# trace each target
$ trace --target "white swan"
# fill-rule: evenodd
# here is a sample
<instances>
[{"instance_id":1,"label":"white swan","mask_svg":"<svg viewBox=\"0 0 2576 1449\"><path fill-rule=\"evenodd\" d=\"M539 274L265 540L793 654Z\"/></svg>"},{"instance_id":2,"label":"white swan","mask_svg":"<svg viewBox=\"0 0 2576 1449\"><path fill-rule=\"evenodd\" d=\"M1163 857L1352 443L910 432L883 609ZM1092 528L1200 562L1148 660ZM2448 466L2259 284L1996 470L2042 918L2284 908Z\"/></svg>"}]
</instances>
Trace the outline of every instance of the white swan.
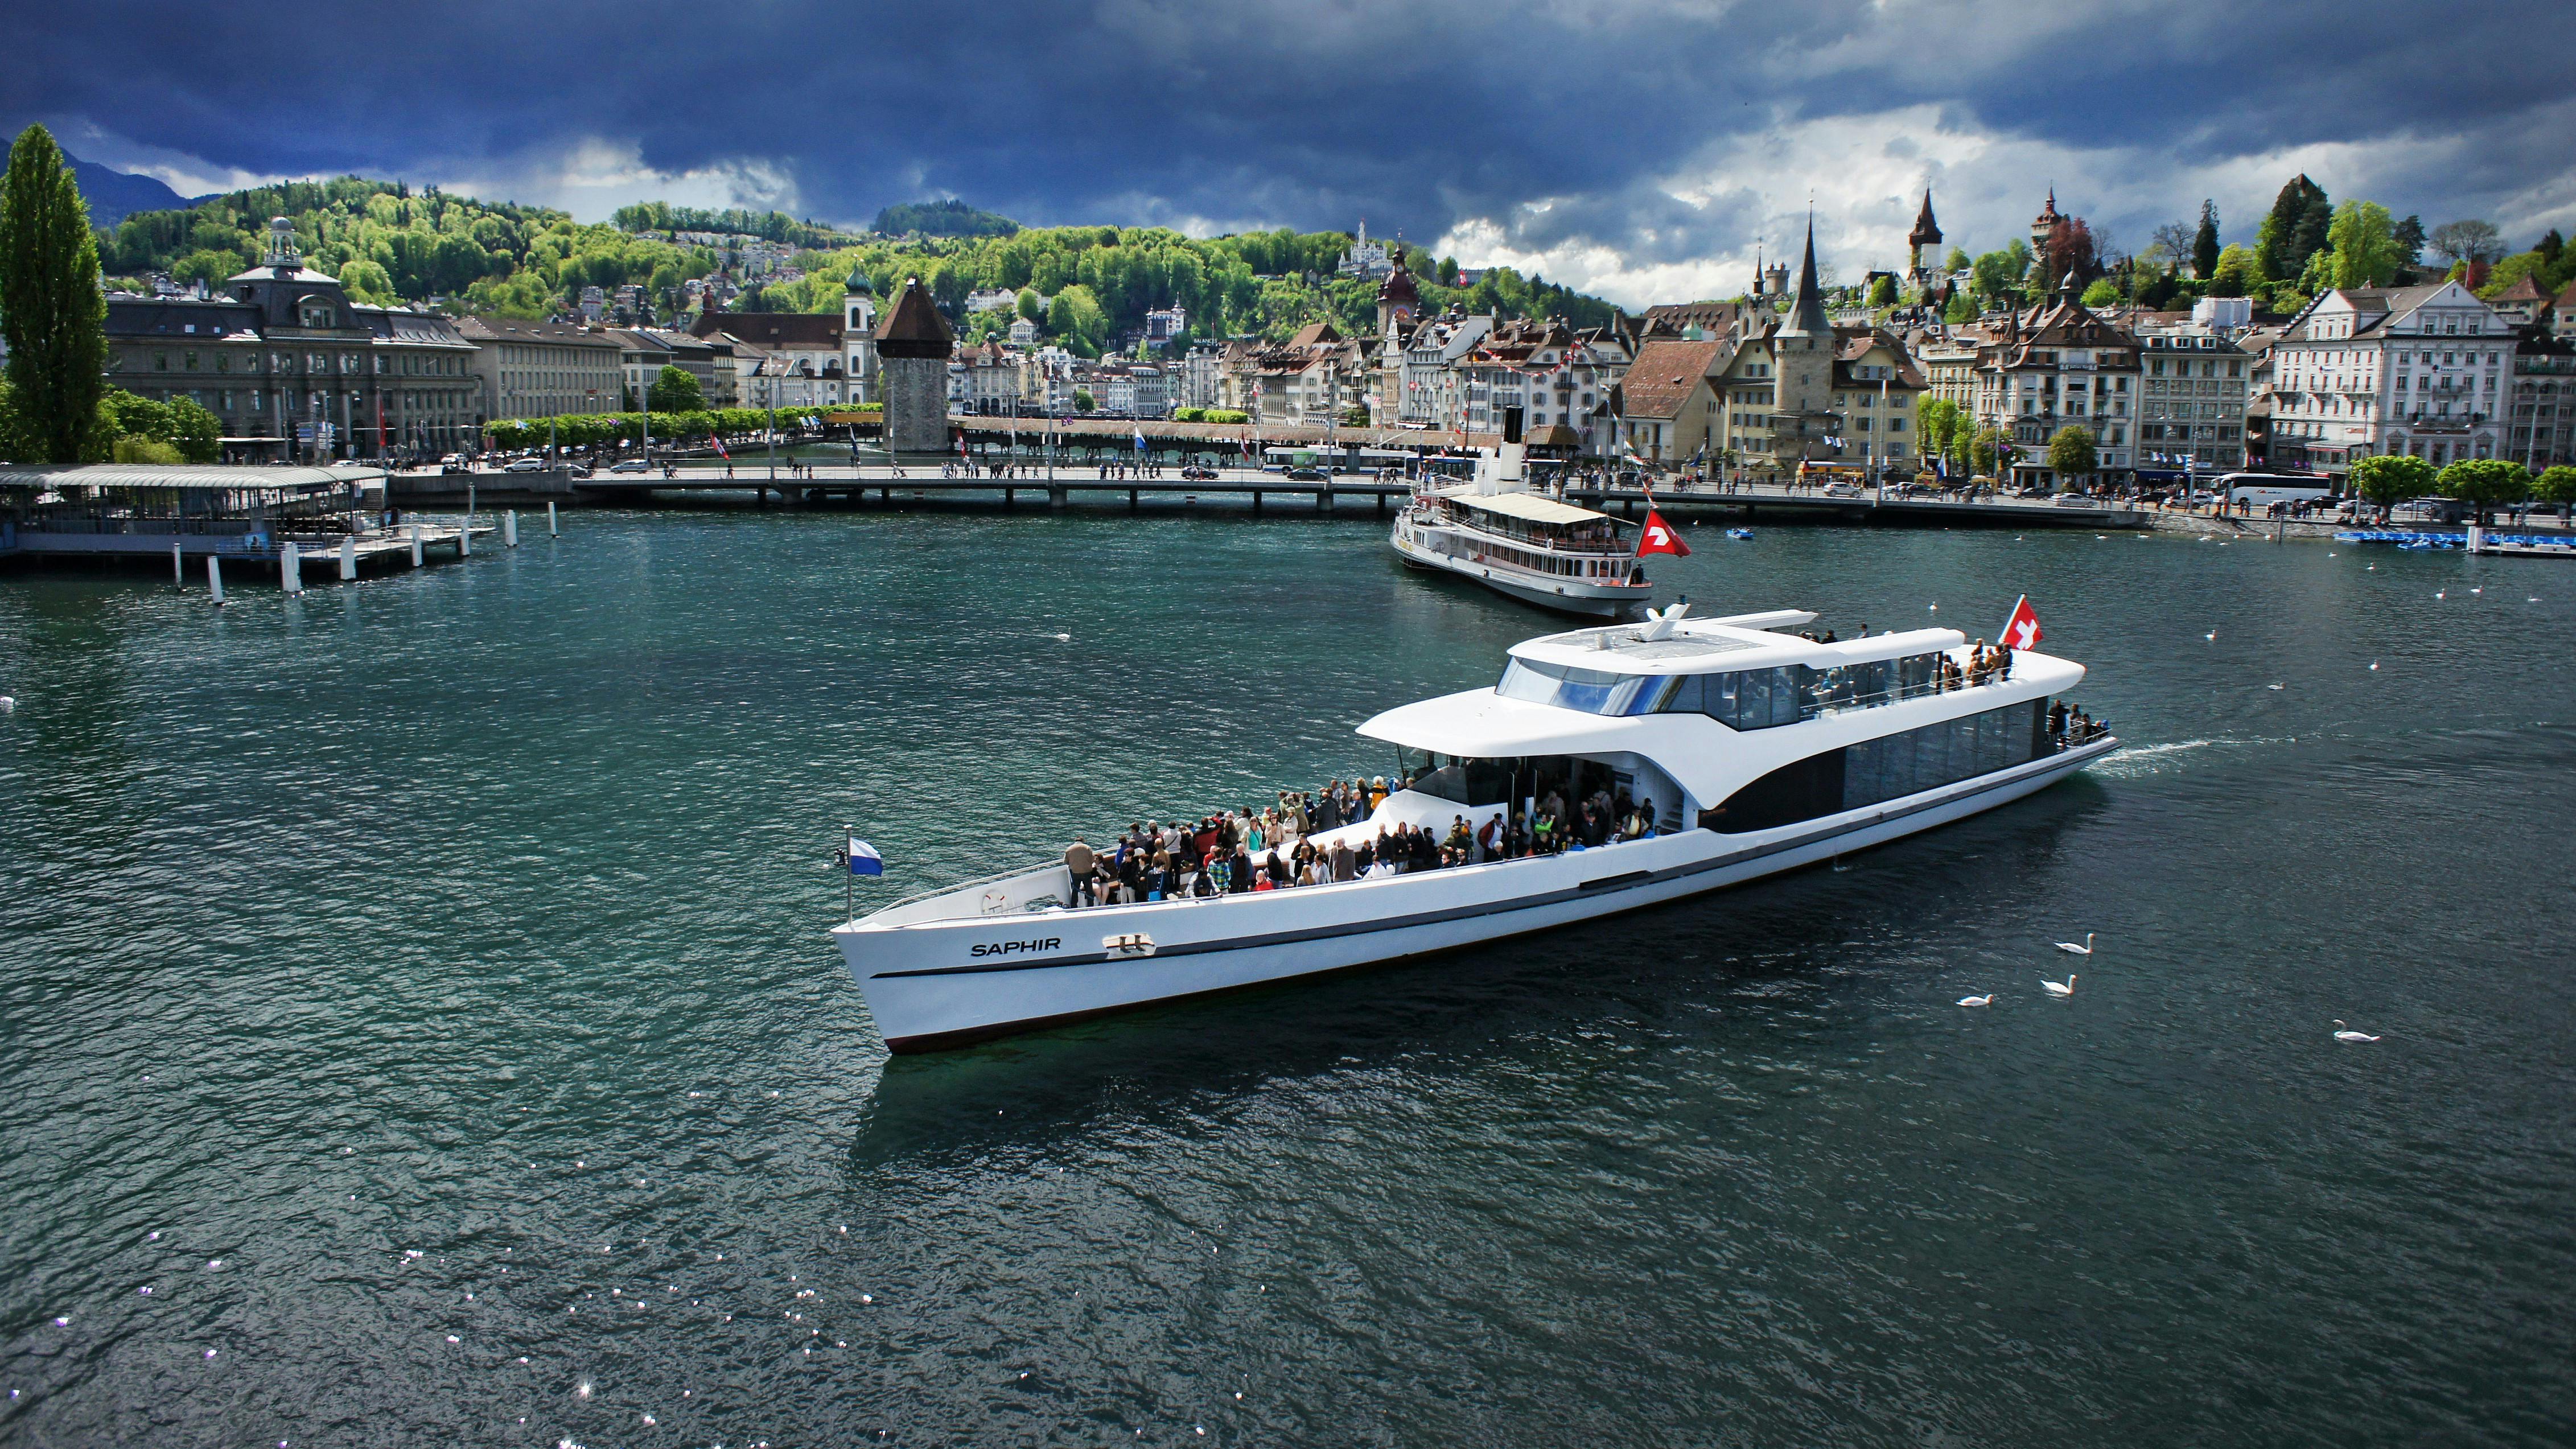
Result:
<instances>
[{"instance_id":1,"label":"white swan","mask_svg":"<svg viewBox=\"0 0 2576 1449\"><path fill-rule=\"evenodd\" d=\"M2094 933L2088 932L2083 943L2060 942L2054 943L2059 950L2072 954L2088 956L2093 953Z\"/></svg>"},{"instance_id":2,"label":"white swan","mask_svg":"<svg viewBox=\"0 0 2576 1449\"><path fill-rule=\"evenodd\" d=\"M1994 997L1990 994L1984 995L1964 997L1958 1000L1957 1005L1964 1007L1980 1008L1990 1005Z\"/></svg>"},{"instance_id":3,"label":"white swan","mask_svg":"<svg viewBox=\"0 0 2576 1449\"><path fill-rule=\"evenodd\" d=\"M2077 976L2071 972L2065 984L2043 979L2042 985L2051 996L2060 997L2069 997L2073 994Z\"/></svg>"},{"instance_id":4,"label":"white swan","mask_svg":"<svg viewBox=\"0 0 2576 1449\"><path fill-rule=\"evenodd\" d=\"M2339 1029L2334 1034L2335 1039L2346 1042L2377 1042L2381 1037L2349 1029ZM2336 1019L2334 1023L2337 1028L2346 1028L2346 1023L2341 1019Z\"/></svg>"}]
</instances>

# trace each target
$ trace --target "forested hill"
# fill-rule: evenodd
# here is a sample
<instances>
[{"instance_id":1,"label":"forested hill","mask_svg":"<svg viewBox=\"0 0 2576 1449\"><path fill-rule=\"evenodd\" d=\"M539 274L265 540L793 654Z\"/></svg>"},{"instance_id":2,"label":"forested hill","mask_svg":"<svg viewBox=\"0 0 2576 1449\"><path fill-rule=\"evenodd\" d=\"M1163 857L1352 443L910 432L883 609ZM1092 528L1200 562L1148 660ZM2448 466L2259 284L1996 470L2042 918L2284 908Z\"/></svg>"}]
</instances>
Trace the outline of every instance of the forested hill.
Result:
<instances>
[{"instance_id":1,"label":"forested hill","mask_svg":"<svg viewBox=\"0 0 2576 1449\"><path fill-rule=\"evenodd\" d=\"M940 237L1007 236L1021 230L1019 223L998 214L982 211L953 198L940 201L894 205L881 210L872 226L876 232L890 236L918 235Z\"/></svg>"},{"instance_id":2,"label":"forested hill","mask_svg":"<svg viewBox=\"0 0 2576 1449\"><path fill-rule=\"evenodd\" d=\"M1164 228L1089 226L1018 229L1006 235L894 237L846 232L770 212L707 211L649 203L619 211L619 225L584 224L559 211L350 177L229 192L182 210L138 212L102 232L101 264L109 278L136 279L164 270L180 280L219 282L256 262L270 216L289 216L308 264L339 277L364 301L440 299L463 311L540 317L570 308L584 287L644 286L659 321L680 315L683 283L718 271L727 253L683 239L703 234L754 236L798 250L784 260L793 277L737 278L751 289L728 305L739 311L832 311L854 269L864 272L881 297L890 297L908 277L919 276L970 342L1003 332L1016 314L1032 315L1045 338L1091 356L1143 325L1148 310L1177 305L1187 310L1189 338L1254 333L1280 340L1311 321L1329 320L1346 333L1374 328L1375 283L1336 275L1336 264L1352 240L1345 233L1272 231L1198 240ZM1609 303L1502 268L1489 269L1470 288L1442 285L1456 263L1408 248L1426 308L1566 318L1578 325L1601 325L1613 314ZM1015 307L968 313L971 291L1016 292Z\"/></svg>"}]
</instances>

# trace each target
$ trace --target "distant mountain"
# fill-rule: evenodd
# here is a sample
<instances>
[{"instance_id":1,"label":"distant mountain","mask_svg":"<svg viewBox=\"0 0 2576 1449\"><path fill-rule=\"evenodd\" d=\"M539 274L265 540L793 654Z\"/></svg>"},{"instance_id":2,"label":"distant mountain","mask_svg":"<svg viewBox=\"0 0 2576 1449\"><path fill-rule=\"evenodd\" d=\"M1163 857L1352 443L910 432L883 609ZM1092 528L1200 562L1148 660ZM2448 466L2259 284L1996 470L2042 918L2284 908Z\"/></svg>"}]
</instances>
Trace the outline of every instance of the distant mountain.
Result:
<instances>
[{"instance_id":1,"label":"distant mountain","mask_svg":"<svg viewBox=\"0 0 2576 1449\"><path fill-rule=\"evenodd\" d=\"M1015 235L1022 228L1014 220L950 199L930 202L901 204L883 208L874 221L873 231L895 237L915 233L930 237L994 237Z\"/></svg>"},{"instance_id":2,"label":"distant mountain","mask_svg":"<svg viewBox=\"0 0 2576 1449\"><path fill-rule=\"evenodd\" d=\"M157 178L120 172L67 155L94 226L113 226L127 215L139 211L173 209L192 205L192 198L185 198Z\"/></svg>"}]
</instances>

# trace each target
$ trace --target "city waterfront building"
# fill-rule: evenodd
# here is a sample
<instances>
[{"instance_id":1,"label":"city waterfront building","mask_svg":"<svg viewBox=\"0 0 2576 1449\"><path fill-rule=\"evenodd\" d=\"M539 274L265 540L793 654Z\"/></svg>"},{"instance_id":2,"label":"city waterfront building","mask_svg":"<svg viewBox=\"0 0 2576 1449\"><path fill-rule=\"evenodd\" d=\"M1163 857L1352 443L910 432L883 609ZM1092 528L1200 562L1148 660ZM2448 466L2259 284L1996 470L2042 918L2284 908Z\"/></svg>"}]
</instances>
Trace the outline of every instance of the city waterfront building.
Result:
<instances>
[{"instance_id":1,"label":"city waterfront building","mask_svg":"<svg viewBox=\"0 0 2576 1449\"><path fill-rule=\"evenodd\" d=\"M353 303L340 281L304 266L289 221L271 221L262 263L194 296L108 296L105 309L106 369L110 383L153 400L187 397L215 414L227 454L310 459L375 455L400 449L433 453L476 447L482 411L482 386L473 369L477 348L451 318L432 310Z\"/></svg>"},{"instance_id":2,"label":"city waterfront building","mask_svg":"<svg viewBox=\"0 0 2576 1449\"><path fill-rule=\"evenodd\" d=\"M2142 348L2134 466L2144 474L2210 475L2246 466L2244 427L2252 390L2252 355L2225 332L2191 323L2142 322L2135 331Z\"/></svg>"},{"instance_id":3,"label":"city waterfront building","mask_svg":"<svg viewBox=\"0 0 2576 1449\"><path fill-rule=\"evenodd\" d=\"M1386 361L1397 373L1398 407L1396 422L1402 426L1462 432L1467 426L1467 400L1463 377L1454 365L1475 350L1498 321L1493 314L1465 314L1455 310L1441 317L1418 321Z\"/></svg>"},{"instance_id":4,"label":"city waterfront building","mask_svg":"<svg viewBox=\"0 0 2576 1449\"><path fill-rule=\"evenodd\" d=\"M950 362L952 410L981 415L1011 415L1024 396L1024 356L996 341L988 341L959 349Z\"/></svg>"},{"instance_id":5,"label":"city waterfront building","mask_svg":"<svg viewBox=\"0 0 2576 1449\"><path fill-rule=\"evenodd\" d=\"M1643 342L1619 384L1618 432L1624 453L1658 466L1676 466L1707 457L1719 409L1711 377L1725 342L1662 340Z\"/></svg>"},{"instance_id":6,"label":"city waterfront building","mask_svg":"<svg viewBox=\"0 0 2576 1449\"><path fill-rule=\"evenodd\" d=\"M1505 321L1488 329L1473 346L1449 364L1464 402L1464 426L1471 431L1506 432L1506 417L1516 412L1526 433L1563 426L1585 442L1577 444L1599 452L1616 424L1608 396L1630 367L1627 345L1607 329L1576 329L1559 319Z\"/></svg>"},{"instance_id":7,"label":"city waterfront building","mask_svg":"<svg viewBox=\"0 0 2576 1449\"><path fill-rule=\"evenodd\" d=\"M468 315L454 320L460 335L477 345L470 368L478 386L477 421L621 411L623 349L616 339L596 329L559 322Z\"/></svg>"},{"instance_id":8,"label":"city waterfront building","mask_svg":"<svg viewBox=\"0 0 2576 1449\"><path fill-rule=\"evenodd\" d=\"M2322 294L2293 318L2274 347L2269 463L2276 468L2301 468L2340 477L2361 456L2408 453L2435 463L2509 455L2505 416L2517 339L2509 322L2458 281L2404 287L2337 289Z\"/></svg>"},{"instance_id":9,"label":"city waterfront building","mask_svg":"<svg viewBox=\"0 0 2576 1449\"><path fill-rule=\"evenodd\" d=\"M1922 334L1913 347L1913 361L1923 375L1930 395L1954 404L1963 414L1973 415L1975 404L1975 380L1983 335L1973 329L1941 329Z\"/></svg>"},{"instance_id":10,"label":"city waterfront building","mask_svg":"<svg viewBox=\"0 0 2576 1449\"><path fill-rule=\"evenodd\" d=\"M1875 326L1841 331L1837 337L1830 408L1837 414L1841 456L1859 462L1873 474L1894 477L1911 476L1921 466L1915 421L1917 401L1927 393L1929 383L1897 337Z\"/></svg>"},{"instance_id":11,"label":"city waterfront building","mask_svg":"<svg viewBox=\"0 0 2576 1449\"><path fill-rule=\"evenodd\" d=\"M2061 478L2047 460L2048 448L2060 432L2078 426L2090 431L2095 443L2096 474L2122 474L2132 469L2141 347L2136 336L2083 307L2070 278L2061 281L2056 302L2025 324L2015 311L2000 336L1981 352L1975 410L1977 424L1999 429L2011 442L2010 477L2015 486L2068 486L2094 481L2086 478Z\"/></svg>"},{"instance_id":12,"label":"city waterfront building","mask_svg":"<svg viewBox=\"0 0 2576 1449\"><path fill-rule=\"evenodd\" d=\"M1191 343L1181 363L1178 406L1199 409L1219 408L1224 345L1211 339Z\"/></svg>"},{"instance_id":13,"label":"city waterfront building","mask_svg":"<svg viewBox=\"0 0 2576 1449\"><path fill-rule=\"evenodd\" d=\"M647 407L650 389L664 366L677 366L692 375L699 384L704 405L709 408L736 406L741 393L730 341L721 337L701 338L682 331L655 328L612 329L606 334L620 343L627 405L633 410Z\"/></svg>"},{"instance_id":14,"label":"city waterfront building","mask_svg":"<svg viewBox=\"0 0 2576 1449\"><path fill-rule=\"evenodd\" d=\"M781 367L771 375L792 381L797 405L838 406L849 400L847 390L845 319L843 313L742 313L708 310L691 319L688 335L712 343L721 339L739 352L742 344L751 344L766 358L777 361ZM748 376L757 369L743 367L737 357L737 374ZM789 405L783 393L779 406Z\"/></svg>"},{"instance_id":15,"label":"city waterfront building","mask_svg":"<svg viewBox=\"0 0 2576 1449\"><path fill-rule=\"evenodd\" d=\"M2524 463L2535 474L2551 466L2576 464L2576 341L2557 336L2544 327L2523 328L2514 351L2510 422L2504 456Z\"/></svg>"}]
</instances>

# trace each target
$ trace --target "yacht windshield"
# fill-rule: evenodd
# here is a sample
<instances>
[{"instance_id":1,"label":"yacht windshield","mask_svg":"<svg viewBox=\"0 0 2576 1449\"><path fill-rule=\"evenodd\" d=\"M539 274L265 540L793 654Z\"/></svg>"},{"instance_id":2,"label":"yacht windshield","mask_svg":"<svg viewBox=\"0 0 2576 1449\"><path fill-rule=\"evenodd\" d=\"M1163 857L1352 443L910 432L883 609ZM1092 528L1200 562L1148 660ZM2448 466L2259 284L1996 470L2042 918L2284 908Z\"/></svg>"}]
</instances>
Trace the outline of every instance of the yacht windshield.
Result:
<instances>
[{"instance_id":1,"label":"yacht windshield","mask_svg":"<svg viewBox=\"0 0 2576 1449\"><path fill-rule=\"evenodd\" d=\"M1556 706L1605 716L1621 716L1652 713L1674 682L1671 676L1645 676L1579 668L1512 658L1495 689L1504 697Z\"/></svg>"}]
</instances>

